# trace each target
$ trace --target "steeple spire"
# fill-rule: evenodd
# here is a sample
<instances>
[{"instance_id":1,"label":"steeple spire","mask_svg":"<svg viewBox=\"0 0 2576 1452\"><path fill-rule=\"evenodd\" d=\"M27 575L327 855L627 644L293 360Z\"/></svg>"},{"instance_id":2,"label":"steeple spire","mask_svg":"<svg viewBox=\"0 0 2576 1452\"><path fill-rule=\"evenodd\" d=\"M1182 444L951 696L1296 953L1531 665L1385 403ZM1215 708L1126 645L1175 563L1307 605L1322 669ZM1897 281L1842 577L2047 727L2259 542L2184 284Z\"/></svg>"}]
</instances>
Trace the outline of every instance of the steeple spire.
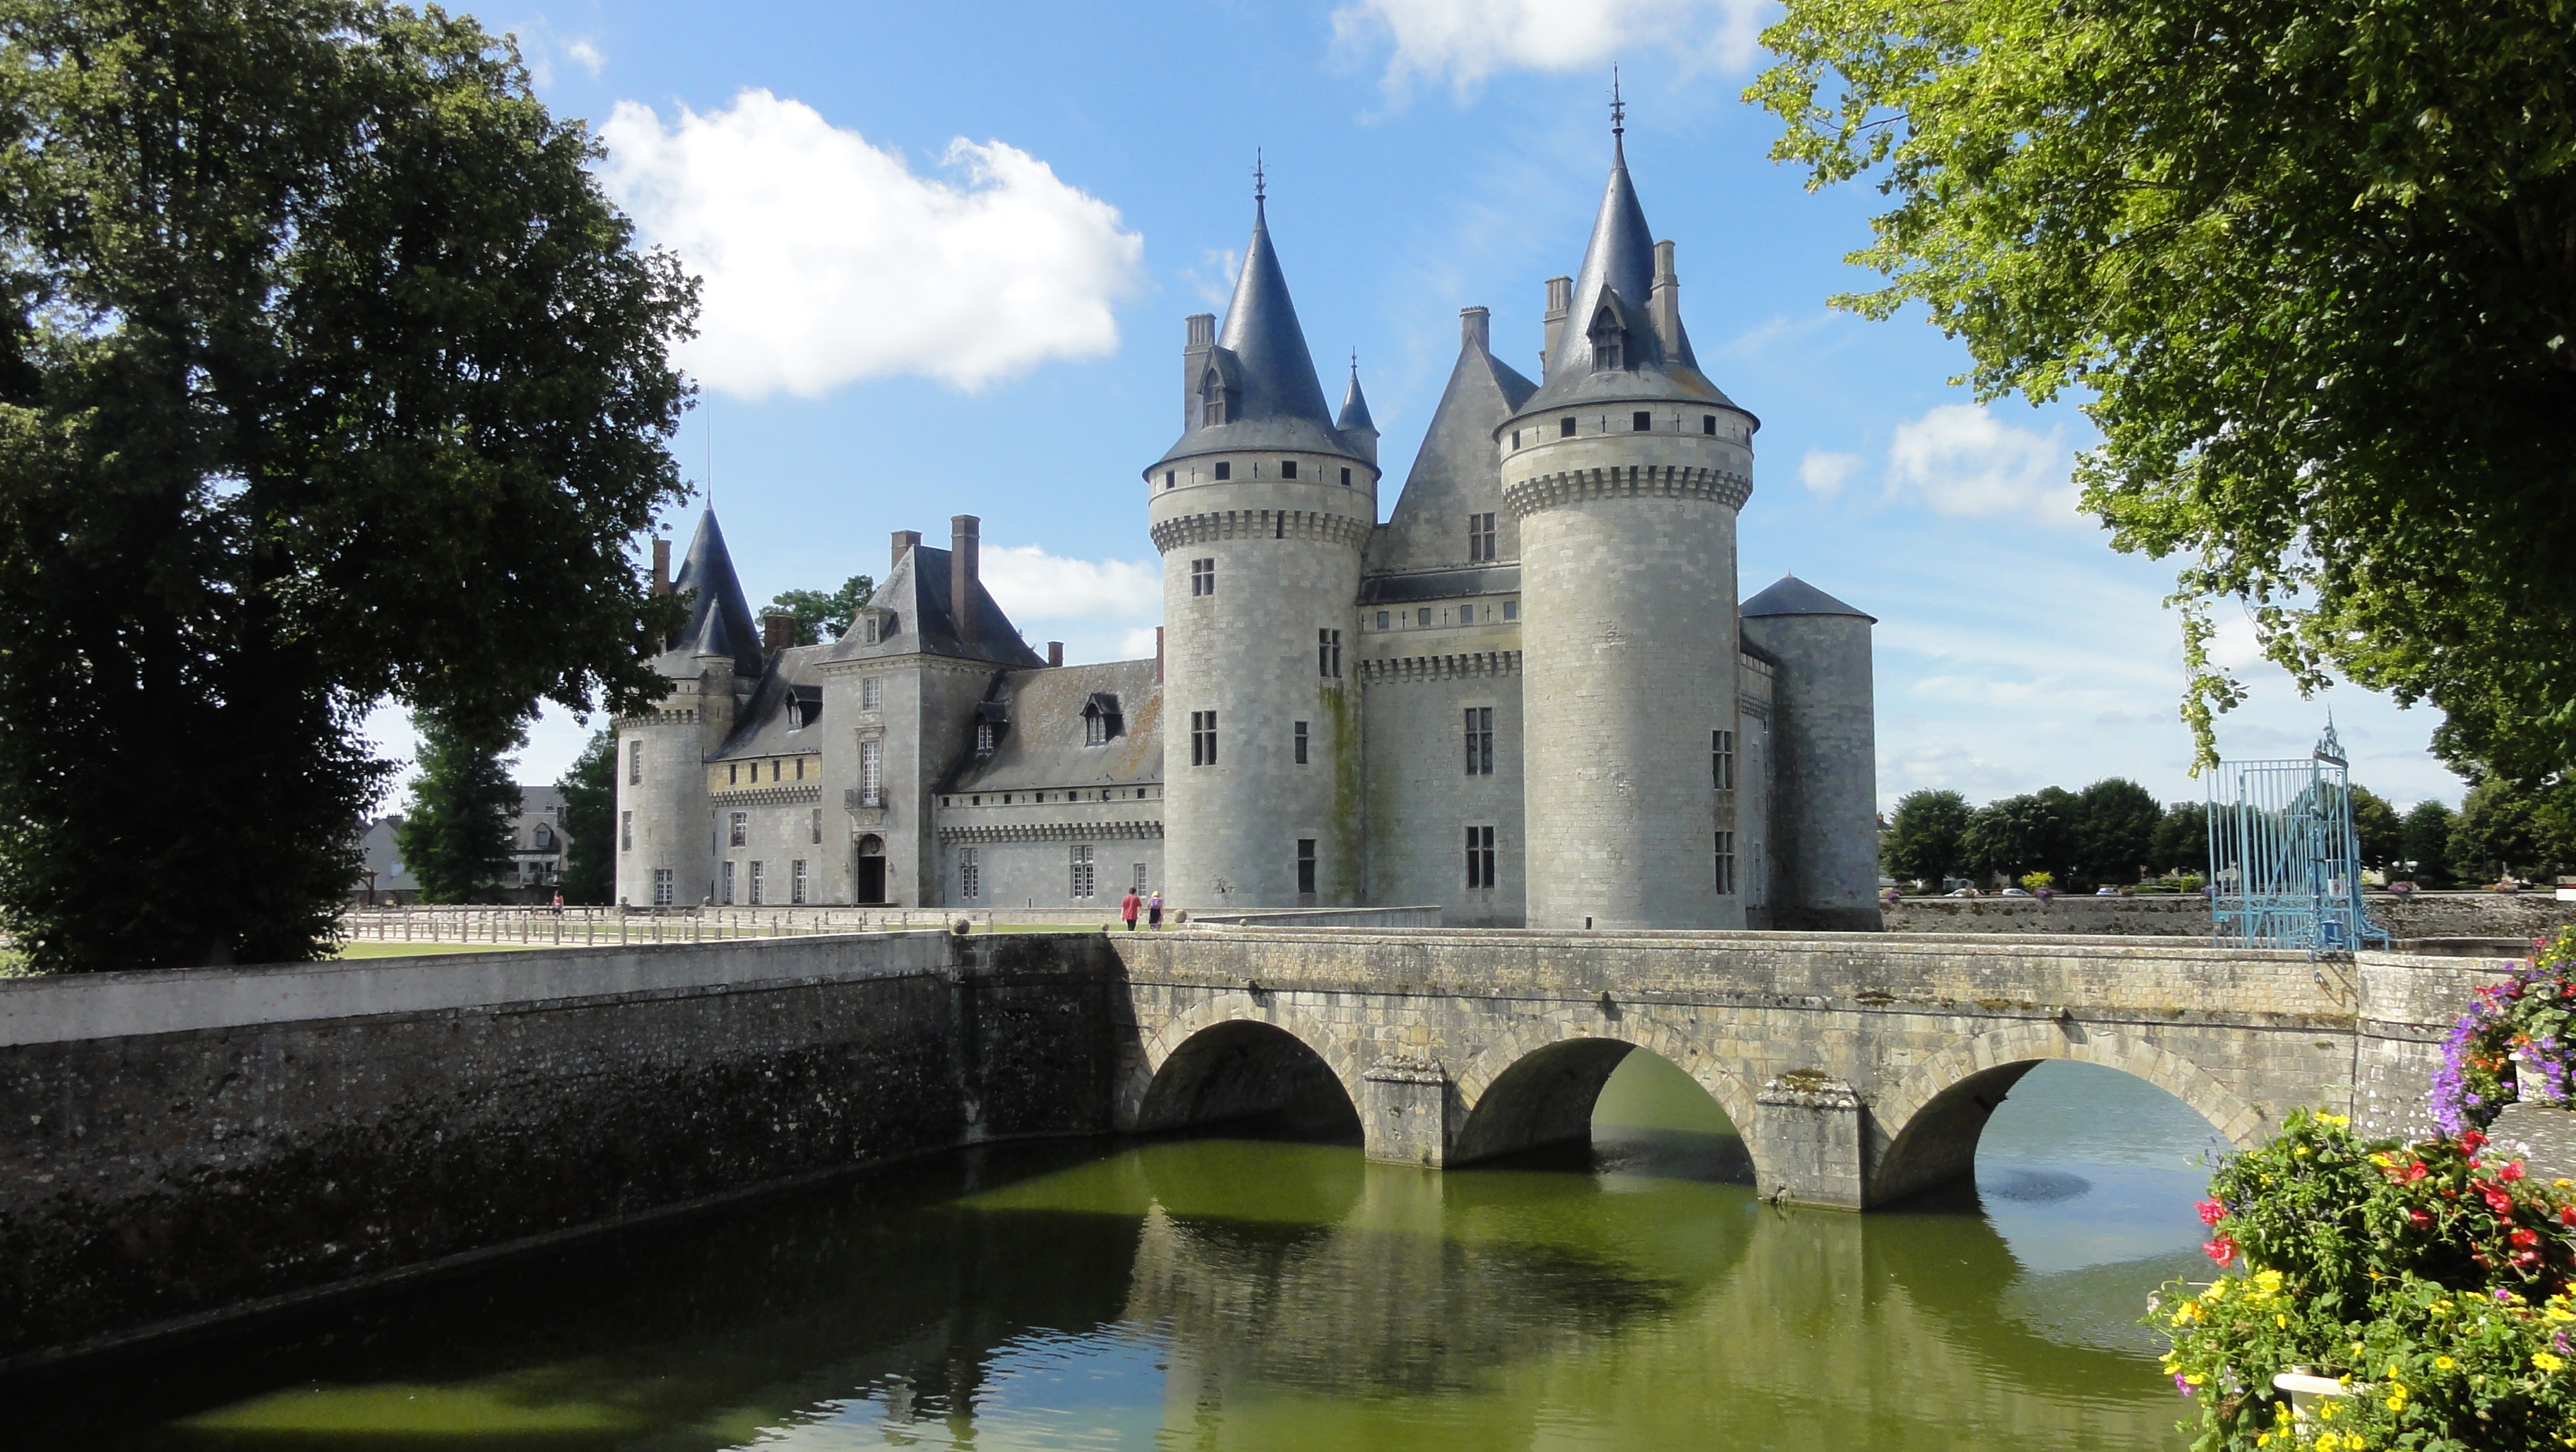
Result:
<instances>
[{"instance_id":1,"label":"steeple spire","mask_svg":"<svg viewBox=\"0 0 2576 1452\"><path fill-rule=\"evenodd\" d=\"M1347 435L1363 429L1372 435L1376 433L1359 378L1354 350L1351 360L1349 379L1345 397L1335 426L1337 430Z\"/></svg>"},{"instance_id":2,"label":"steeple spire","mask_svg":"<svg viewBox=\"0 0 2576 1452\"><path fill-rule=\"evenodd\" d=\"M1232 355L1241 375L1240 419L1251 420L1280 417L1306 418L1330 428L1331 418L1266 221L1266 177L1257 181L1255 225L1217 344Z\"/></svg>"},{"instance_id":3,"label":"steeple spire","mask_svg":"<svg viewBox=\"0 0 2576 1452\"><path fill-rule=\"evenodd\" d=\"M1591 333L1608 293L1616 296L1615 308L1628 328L1627 364L1674 362L1663 358L1645 321L1656 272L1652 236L1623 156L1624 102L1614 100L1614 158L1583 262L1575 280L1569 317L1546 367L1550 381L1590 371Z\"/></svg>"},{"instance_id":4,"label":"steeple spire","mask_svg":"<svg viewBox=\"0 0 2576 1452\"><path fill-rule=\"evenodd\" d=\"M759 637L713 508L705 507L688 550L672 584L674 593L692 596L688 623L666 643L668 649L696 655L731 656L739 674L758 674L763 660Z\"/></svg>"}]
</instances>

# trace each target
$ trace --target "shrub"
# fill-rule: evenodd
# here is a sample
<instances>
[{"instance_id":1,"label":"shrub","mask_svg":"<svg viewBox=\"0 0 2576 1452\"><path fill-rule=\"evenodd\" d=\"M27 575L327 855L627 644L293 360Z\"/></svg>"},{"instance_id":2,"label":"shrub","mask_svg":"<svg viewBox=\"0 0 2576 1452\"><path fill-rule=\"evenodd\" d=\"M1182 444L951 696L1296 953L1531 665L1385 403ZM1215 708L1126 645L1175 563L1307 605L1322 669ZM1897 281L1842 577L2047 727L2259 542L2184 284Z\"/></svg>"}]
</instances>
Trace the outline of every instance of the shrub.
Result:
<instances>
[{"instance_id":1,"label":"shrub","mask_svg":"<svg viewBox=\"0 0 2576 1452\"><path fill-rule=\"evenodd\" d=\"M2554 939L2539 941L2530 963L2507 981L2481 988L2443 1044L2443 1065L2435 1074L2431 1105L2434 1120L2446 1134L2488 1126L2505 1105L2519 1100L2565 1106L2571 1101L2570 1060L2576 1057L2576 970L2576 928L2563 928Z\"/></svg>"},{"instance_id":2,"label":"shrub","mask_svg":"<svg viewBox=\"0 0 2576 1452\"><path fill-rule=\"evenodd\" d=\"M2213 1234L2205 1249L2223 1273L2207 1285L2170 1282L2151 1305L2149 1320L2172 1339L2164 1368L2199 1409L2195 1452L2247 1449L2507 1449L2576 1447L2576 1352L2568 1344L2576 1319L2576 1185L2533 1181L2518 1161L2492 1163L2478 1131L2408 1147L2361 1143L2341 1116L2301 1111L2263 1148L2229 1158L2200 1209ZM2342 1381L2352 1390L2296 1432L2271 1376L2296 1367Z\"/></svg>"},{"instance_id":3,"label":"shrub","mask_svg":"<svg viewBox=\"0 0 2576 1452\"><path fill-rule=\"evenodd\" d=\"M2054 888L2055 878L2053 873L2046 871L2035 871L2022 875L2019 879L2019 886L2035 892L2042 889Z\"/></svg>"}]
</instances>

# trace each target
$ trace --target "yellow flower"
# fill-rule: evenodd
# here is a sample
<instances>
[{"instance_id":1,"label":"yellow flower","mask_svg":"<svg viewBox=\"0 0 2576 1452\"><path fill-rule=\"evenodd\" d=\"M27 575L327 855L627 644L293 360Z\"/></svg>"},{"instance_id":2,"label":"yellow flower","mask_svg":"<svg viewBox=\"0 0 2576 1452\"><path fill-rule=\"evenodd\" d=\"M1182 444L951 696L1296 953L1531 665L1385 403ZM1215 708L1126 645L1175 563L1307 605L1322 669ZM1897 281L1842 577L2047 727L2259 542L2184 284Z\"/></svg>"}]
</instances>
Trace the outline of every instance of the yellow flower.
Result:
<instances>
[{"instance_id":1,"label":"yellow flower","mask_svg":"<svg viewBox=\"0 0 2576 1452\"><path fill-rule=\"evenodd\" d=\"M2275 1320L2276 1327L2282 1328L2286 1328L2287 1324L2287 1319L2286 1314L2280 1313L2276 1313Z\"/></svg>"},{"instance_id":2,"label":"yellow flower","mask_svg":"<svg viewBox=\"0 0 2576 1452\"><path fill-rule=\"evenodd\" d=\"M2253 1279L2260 1291L2266 1294L2274 1294L2279 1292L2284 1282L2283 1273L2276 1269L2266 1269L2257 1273Z\"/></svg>"},{"instance_id":3,"label":"yellow flower","mask_svg":"<svg viewBox=\"0 0 2576 1452\"><path fill-rule=\"evenodd\" d=\"M2319 1407L2319 1416L2321 1420L2331 1420L2336 1414L2339 1404L2331 1399L2321 1403Z\"/></svg>"},{"instance_id":4,"label":"yellow flower","mask_svg":"<svg viewBox=\"0 0 2576 1452\"><path fill-rule=\"evenodd\" d=\"M2347 1116L2321 1112L2315 1115L2316 1121L2338 1128L2347 1126L2350 1122Z\"/></svg>"},{"instance_id":5,"label":"yellow flower","mask_svg":"<svg viewBox=\"0 0 2576 1452\"><path fill-rule=\"evenodd\" d=\"M2386 1399L2385 1404L2390 1411L2402 1411L2407 1401L2406 1389L2402 1386L2394 1386Z\"/></svg>"},{"instance_id":6,"label":"yellow flower","mask_svg":"<svg viewBox=\"0 0 2576 1452\"><path fill-rule=\"evenodd\" d=\"M2453 1359L2445 1355L2435 1357L2434 1366L2439 1370L2452 1370L2456 1365Z\"/></svg>"},{"instance_id":7,"label":"yellow flower","mask_svg":"<svg viewBox=\"0 0 2576 1452\"><path fill-rule=\"evenodd\" d=\"M2554 1373L2565 1367L2565 1360L2545 1350L2533 1352L2532 1364L2543 1372Z\"/></svg>"},{"instance_id":8,"label":"yellow flower","mask_svg":"<svg viewBox=\"0 0 2576 1452\"><path fill-rule=\"evenodd\" d=\"M2453 1303L2447 1300L2441 1300L2432 1304L2430 1310L2437 1315L2449 1315L2454 1308Z\"/></svg>"},{"instance_id":9,"label":"yellow flower","mask_svg":"<svg viewBox=\"0 0 2576 1452\"><path fill-rule=\"evenodd\" d=\"M2555 1322L2576 1322L2576 1313L2553 1303L2543 1311L2545 1319Z\"/></svg>"},{"instance_id":10,"label":"yellow flower","mask_svg":"<svg viewBox=\"0 0 2576 1452\"><path fill-rule=\"evenodd\" d=\"M2311 1152L2310 1147L2303 1145L2294 1147L2294 1157L2305 1158L2310 1156Z\"/></svg>"},{"instance_id":11,"label":"yellow flower","mask_svg":"<svg viewBox=\"0 0 2576 1452\"><path fill-rule=\"evenodd\" d=\"M2230 1282L2222 1279L2209 1286L2203 1297L2208 1302L2215 1303L2223 1300L2227 1292Z\"/></svg>"},{"instance_id":12,"label":"yellow flower","mask_svg":"<svg viewBox=\"0 0 2576 1452\"><path fill-rule=\"evenodd\" d=\"M2576 1188L2576 1180L2562 1177L2552 1182L2556 1188L2565 1189ZM2570 1442L2569 1445L2576 1445L2576 1442Z\"/></svg>"}]
</instances>

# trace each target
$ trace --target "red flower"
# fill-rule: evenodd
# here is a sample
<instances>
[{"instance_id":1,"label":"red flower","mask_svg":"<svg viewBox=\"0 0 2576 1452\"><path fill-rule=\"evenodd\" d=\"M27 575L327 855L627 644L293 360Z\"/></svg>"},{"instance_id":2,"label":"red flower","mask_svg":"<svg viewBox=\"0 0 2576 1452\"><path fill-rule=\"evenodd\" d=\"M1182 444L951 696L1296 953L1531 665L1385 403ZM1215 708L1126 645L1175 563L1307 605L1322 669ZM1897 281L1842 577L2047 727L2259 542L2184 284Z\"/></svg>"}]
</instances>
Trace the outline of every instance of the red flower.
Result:
<instances>
[{"instance_id":1,"label":"red flower","mask_svg":"<svg viewBox=\"0 0 2576 1452\"><path fill-rule=\"evenodd\" d=\"M2433 1223L2432 1217L2426 1212L2420 1209L2410 1209L2408 1213L2411 1223L2418 1229L2429 1229Z\"/></svg>"},{"instance_id":2,"label":"red flower","mask_svg":"<svg viewBox=\"0 0 2576 1452\"><path fill-rule=\"evenodd\" d=\"M2517 1248L2528 1248L2536 1245L2538 1241L2538 1234L2531 1229L2518 1227L2512 1231L2508 1237L2509 1243Z\"/></svg>"},{"instance_id":3,"label":"red flower","mask_svg":"<svg viewBox=\"0 0 2576 1452\"><path fill-rule=\"evenodd\" d=\"M2514 1208L2514 1203L2510 1195L2501 1189L2491 1186L2481 1187L2480 1192L2489 1208L2500 1217L2510 1217Z\"/></svg>"},{"instance_id":4,"label":"red flower","mask_svg":"<svg viewBox=\"0 0 2576 1452\"><path fill-rule=\"evenodd\" d=\"M2576 1206L2562 1207L2559 1213L2562 1223L2572 1228L2576 1228Z\"/></svg>"},{"instance_id":5,"label":"red flower","mask_svg":"<svg viewBox=\"0 0 2576 1452\"><path fill-rule=\"evenodd\" d=\"M2204 1225L2215 1226L2227 1214L2226 1207L2222 1204L2213 1200L2202 1200L2197 1203L2197 1210Z\"/></svg>"},{"instance_id":6,"label":"red flower","mask_svg":"<svg viewBox=\"0 0 2576 1452\"><path fill-rule=\"evenodd\" d=\"M2461 1144L2470 1151L2474 1151L2487 1143L2486 1137L2479 1131L2472 1129L2463 1132L2460 1138Z\"/></svg>"},{"instance_id":7,"label":"red flower","mask_svg":"<svg viewBox=\"0 0 2576 1452\"><path fill-rule=\"evenodd\" d=\"M2415 1160L2408 1168L2404 1176L2405 1182L2411 1183L2425 1179L2429 1172L2425 1164L2420 1160Z\"/></svg>"},{"instance_id":8,"label":"red flower","mask_svg":"<svg viewBox=\"0 0 2576 1452\"><path fill-rule=\"evenodd\" d=\"M2223 1268L2232 1264L2240 1248L2231 1237L2221 1235L2203 1244L2203 1249L2216 1264Z\"/></svg>"},{"instance_id":9,"label":"red flower","mask_svg":"<svg viewBox=\"0 0 2576 1452\"><path fill-rule=\"evenodd\" d=\"M2516 1160L2503 1167L2498 1176L2500 1180L2508 1182L2516 1181L2525 1177L2524 1162Z\"/></svg>"}]
</instances>

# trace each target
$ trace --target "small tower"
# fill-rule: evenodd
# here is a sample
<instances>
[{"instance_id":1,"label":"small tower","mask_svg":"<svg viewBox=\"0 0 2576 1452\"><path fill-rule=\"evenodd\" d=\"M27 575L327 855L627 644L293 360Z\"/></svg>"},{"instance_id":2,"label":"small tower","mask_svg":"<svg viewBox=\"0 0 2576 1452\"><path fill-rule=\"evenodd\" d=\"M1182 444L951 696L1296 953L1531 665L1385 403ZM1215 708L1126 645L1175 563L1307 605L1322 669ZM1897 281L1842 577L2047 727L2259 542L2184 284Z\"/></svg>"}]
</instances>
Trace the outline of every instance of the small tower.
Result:
<instances>
[{"instance_id":1,"label":"small tower","mask_svg":"<svg viewBox=\"0 0 2576 1452\"><path fill-rule=\"evenodd\" d=\"M1743 639L1775 661L1772 831L1776 866L1770 892L1773 926L1786 929L1881 931L1884 925L1877 896L1879 866L1875 786L1873 618L1793 576L1783 578L1741 605Z\"/></svg>"},{"instance_id":2,"label":"small tower","mask_svg":"<svg viewBox=\"0 0 2576 1452\"><path fill-rule=\"evenodd\" d=\"M675 580L661 578L668 547L657 541L655 587L687 597L690 617L653 664L671 688L653 710L616 721L618 828L616 891L619 902L635 907L697 905L713 892L715 852L706 760L730 735L739 703L747 699L765 664L760 642L712 507L705 510Z\"/></svg>"},{"instance_id":3,"label":"small tower","mask_svg":"<svg viewBox=\"0 0 2576 1452\"><path fill-rule=\"evenodd\" d=\"M1376 434L1354 376L1340 422L1330 413L1267 227L1265 198L1257 190L1255 224L1221 333L1207 314L1190 317L1183 356L1185 433L1146 473L1152 539L1165 560L1165 896L1192 910L1357 904L1363 891L1363 855L1355 609L1362 552L1377 519Z\"/></svg>"},{"instance_id":4,"label":"small tower","mask_svg":"<svg viewBox=\"0 0 2576 1452\"><path fill-rule=\"evenodd\" d=\"M1738 728L1736 514L1750 492L1752 418L1700 372L1681 321L1671 243L1653 243L1614 128L1614 161L1583 263L1570 287L1550 280L1544 384L1495 430L1505 505L1520 521L1528 924L1544 928L1737 928L1744 925L1730 746Z\"/></svg>"}]
</instances>

